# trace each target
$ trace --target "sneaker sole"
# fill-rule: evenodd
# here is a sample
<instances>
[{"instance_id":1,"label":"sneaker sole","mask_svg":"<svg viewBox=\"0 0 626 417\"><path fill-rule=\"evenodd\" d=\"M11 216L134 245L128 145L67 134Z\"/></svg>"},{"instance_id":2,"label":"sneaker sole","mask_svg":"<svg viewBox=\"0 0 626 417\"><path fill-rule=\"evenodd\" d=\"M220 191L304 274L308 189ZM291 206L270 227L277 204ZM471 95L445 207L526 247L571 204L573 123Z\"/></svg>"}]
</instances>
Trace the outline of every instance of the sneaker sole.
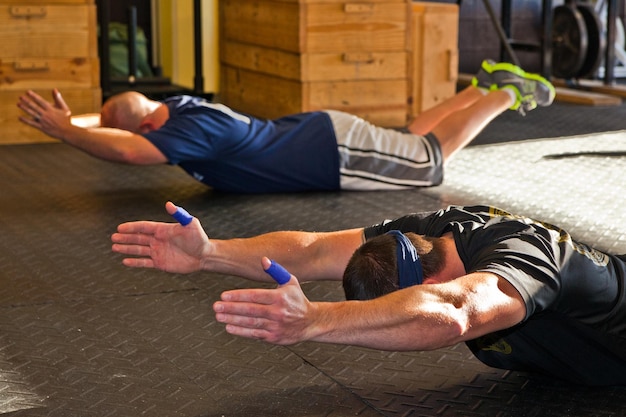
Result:
<instances>
[{"instance_id":1,"label":"sneaker sole","mask_svg":"<svg viewBox=\"0 0 626 417\"><path fill-rule=\"evenodd\" d=\"M486 60L481 63L482 68L489 73L493 73L495 71L504 71L512 73L522 78L538 82L548 88L549 94L549 101L548 105L552 103L556 94L554 86L545 78L538 74L528 73L517 66L512 64L503 62L495 63L491 63Z\"/></svg>"}]
</instances>

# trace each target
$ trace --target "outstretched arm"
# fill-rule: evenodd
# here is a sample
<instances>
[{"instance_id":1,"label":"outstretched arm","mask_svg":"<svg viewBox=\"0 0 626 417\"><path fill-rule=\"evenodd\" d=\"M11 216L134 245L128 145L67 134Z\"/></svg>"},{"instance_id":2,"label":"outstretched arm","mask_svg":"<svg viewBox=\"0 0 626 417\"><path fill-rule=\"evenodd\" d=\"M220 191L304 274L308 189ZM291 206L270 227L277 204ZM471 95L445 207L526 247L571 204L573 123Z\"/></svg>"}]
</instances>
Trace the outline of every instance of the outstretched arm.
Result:
<instances>
[{"instance_id":1,"label":"outstretched arm","mask_svg":"<svg viewBox=\"0 0 626 417\"><path fill-rule=\"evenodd\" d=\"M186 227L176 223L167 223L146 221L130 222L119 225L116 233L112 235L113 251L130 256L123 260L124 266L154 268L176 273L188 273L202 270L239 276L258 281L272 281L261 267L261 259L265 256L274 259L304 280L341 280L346 265L353 252L361 245L363 237L362 229L355 229L325 233L294 231L273 232L249 238L222 240L208 238L198 219L194 218ZM178 208L169 201L166 205L166 210L171 216Z\"/></svg>"},{"instance_id":2,"label":"outstretched arm","mask_svg":"<svg viewBox=\"0 0 626 417\"><path fill-rule=\"evenodd\" d=\"M52 93L54 103L49 102L33 91L28 91L19 98L18 107L29 116L20 116L20 121L41 131L47 135L62 141L100 159L131 164L158 164L167 162L165 156L151 143L143 137L125 130L99 127L99 117L97 125L94 115L78 116L72 117L71 111L58 90L54 89Z\"/></svg>"},{"instance_id":3,"label":"outstretched arm","mask_svg":"<svg viewBox=\"0 0 626 417\"><path fill-rule=\"evenodd\" d=\"M385 350L430 350L452 345L515 325L525 317L525 306L519 293L506 281L493 274L483 273L474 273L446 283L415 286L369 301L323 302L310 302L303 293L296 278L292 276L290 281L276 289L248 289L223 292L220 300L213 305L217 321L226 324L226 331L232 334L283 345L309 341L354 345Z\"/></svg>"}]
</instances>

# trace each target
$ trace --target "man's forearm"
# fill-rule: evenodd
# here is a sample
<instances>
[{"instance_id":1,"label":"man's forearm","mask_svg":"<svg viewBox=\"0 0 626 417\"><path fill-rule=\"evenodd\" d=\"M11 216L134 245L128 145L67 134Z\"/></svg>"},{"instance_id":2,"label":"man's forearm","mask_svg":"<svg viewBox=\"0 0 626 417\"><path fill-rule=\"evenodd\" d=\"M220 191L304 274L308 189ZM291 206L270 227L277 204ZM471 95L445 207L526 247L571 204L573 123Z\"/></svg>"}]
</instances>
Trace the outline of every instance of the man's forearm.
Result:
<instances>
[{"instance_id":1,"label":"man's forearm","mask_svg":"<svg viewBox=\"0 0 626 417\"><path fill-rule=\"evenodd\" d=\"M118 129L102 128L83 128L73 125L66 128L60 138L64 142L85 152L95 157L114 162L118 162L129 163L130 155L129 157L130 143L124 143L124 141L131 142L135 135L131 132Z\"/></svg>"},{"instance_id":2,"label":"man's forearm","mask_svg":"<svg viewBox=\"0 0 626 417\"><path fill-rule=\"evenodd\" d=\"M143 136L122 129L98 127L94 128L83 128L73 125L65 128L61 137L62 141L83 151L95 157L110 161L138 165L147 165L167 163L167 159L163 153L154 145Z\"/></svg>"},{"instance_id":3,"label":"man's forearm","mask_svg":"<svg viewBox=\"0 0 626 417\"><path fill-rule=\"evenodd\" d=\"M211 240L214 247L210 258L205 261L203 269L215 272L240 276L259 281L272 281L260 266L261 257L266 256L277 261L301 281L322 280L341 280L346 265L351 255L362 242L362 229L353 229L339 232L319 233L314 233L295 231L274 232L247 239Z\"/></svg>"},{"instance_id":4,"label":"man's forearm","mask_svg":"<svg viewBox=\"0 0 626 417\"><path fill-rule=\"evenodd\" d=\"M430 296L423 297L413 294L420 290L396 292L374 300L314 303L314 322L308 329L306 340L328 343L352 345L376 349L394 351L416 351L431 350L455 344L462 341L464 337L464 330L457 317L450 313L449 305L438 300L427 301Z\"/></svg>"},{"instance_id":5,"label":"man's forearm","mask_svg":"<svg viewBox=\"0 0 626 417\"><path fill-rule=\"evenodd\" d=\"M462 342L517 325L526 315L525 303L519 292L507 281L492 273L472 273L443 283L418 285L388 294L373 300L335 303L313 303L313 313L308 314L308 328L305 340L355 345L386 350L431 350Z\"/></svg>"}]
</instances>

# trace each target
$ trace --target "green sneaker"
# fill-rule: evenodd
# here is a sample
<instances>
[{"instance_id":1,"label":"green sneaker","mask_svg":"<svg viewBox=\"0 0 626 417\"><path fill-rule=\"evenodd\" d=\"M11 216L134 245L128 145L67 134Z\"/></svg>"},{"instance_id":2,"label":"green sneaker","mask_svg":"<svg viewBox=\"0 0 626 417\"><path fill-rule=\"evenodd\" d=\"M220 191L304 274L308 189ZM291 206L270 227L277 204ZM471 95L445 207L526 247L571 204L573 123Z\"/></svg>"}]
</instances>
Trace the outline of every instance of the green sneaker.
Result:
<instances>
[{"instance_id":1,"label":"green sneaker","mask_svg":"<svg viewBox=\"0 0 626 417\"><path fill-rule=\"evenodd\" d=\"M529 73L514 65L509 63L496 63L490 60L486 60L481 64L481 68L477 75L472 79L472 85L492 91L508 88L514 91L516 97L516 101L510 109L519 111L523 116L526 112L534 109L538 106L549 106L553 101L555 97L555 90L553 85L543 77L537 74Z\"/></svg>"},{"instance_id":2,"label":"green sneaker","mask_svg":"<svg viewBox=\"0 0 626 417\"><path fill-rule=\"evenodd\" d=\"M471 83L474 86L481 89L489 91L493 90L492 86L496 83L493 81L492 72L492 67L497 64L491 60L482 60L481 67L476 75L472 78Z\"/></svg>"}]
</instances>

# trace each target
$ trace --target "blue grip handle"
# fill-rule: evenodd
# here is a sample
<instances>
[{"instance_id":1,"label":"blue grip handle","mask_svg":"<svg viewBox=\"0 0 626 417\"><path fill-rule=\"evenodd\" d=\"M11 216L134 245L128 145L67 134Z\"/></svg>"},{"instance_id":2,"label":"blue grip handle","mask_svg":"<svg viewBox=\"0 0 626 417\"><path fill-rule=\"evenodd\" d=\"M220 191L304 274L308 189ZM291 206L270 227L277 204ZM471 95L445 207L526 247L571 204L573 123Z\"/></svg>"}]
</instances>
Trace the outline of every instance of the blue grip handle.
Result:
<instances>
[{"instance_id":1,"label":"blue grip handle","mask_svg":"<svg viewBox=\"0 0 626 417\"><path fill-rule=\"evenodd\" d=\"M267 273L280 285L286 284L291 279L291 274L283 267L275 261L271 260L271 265L264 271Z\"/></svg>"},{"instance_id":2,"label":"blue grip handle","mask_svg":"<svg viewBox=\"0 0 626 417\"><path fill-rule=\"evenodd\" d=\"M190 215L185 209L181 207L177 207L177 208L176 212L172 214L172 215L176 221L177 220L182 226L185 226L189 224L193 220L193 216Z\"/></svg>"}]
</instances>

